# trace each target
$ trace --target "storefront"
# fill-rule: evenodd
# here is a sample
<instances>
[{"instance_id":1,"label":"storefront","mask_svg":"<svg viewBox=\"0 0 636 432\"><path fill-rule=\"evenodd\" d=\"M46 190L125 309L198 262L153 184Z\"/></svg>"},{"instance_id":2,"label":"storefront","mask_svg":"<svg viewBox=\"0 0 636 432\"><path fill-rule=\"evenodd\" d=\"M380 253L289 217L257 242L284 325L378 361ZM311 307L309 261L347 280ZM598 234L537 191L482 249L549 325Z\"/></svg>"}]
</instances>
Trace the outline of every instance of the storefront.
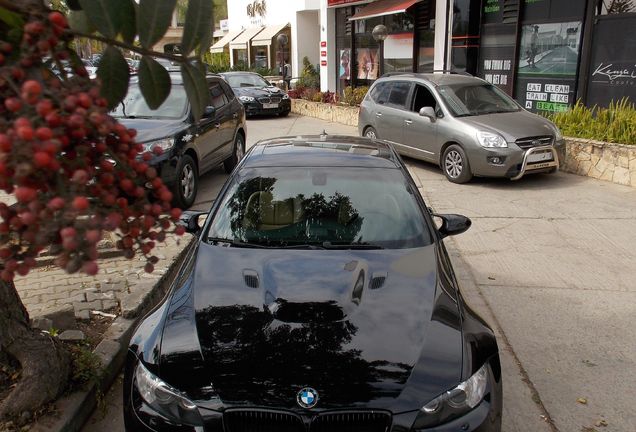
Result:
<instances>
[{"instance_id":1,"label":"storefront","mask_svg":"<svg viewBox=\"0 0 636 432\"><path fill-rule=\"evenodd\" d=\"M345 87L369 86L383 74L399 72L433 72L435 52L435 0L382 0L370 1L326 0L326 10L324 14L327 26L323 26L323 38L327 41L321 49L321 73L330 75L321 81L323 90L327 90L342 92Z\"/></svg>"}]
</instances>

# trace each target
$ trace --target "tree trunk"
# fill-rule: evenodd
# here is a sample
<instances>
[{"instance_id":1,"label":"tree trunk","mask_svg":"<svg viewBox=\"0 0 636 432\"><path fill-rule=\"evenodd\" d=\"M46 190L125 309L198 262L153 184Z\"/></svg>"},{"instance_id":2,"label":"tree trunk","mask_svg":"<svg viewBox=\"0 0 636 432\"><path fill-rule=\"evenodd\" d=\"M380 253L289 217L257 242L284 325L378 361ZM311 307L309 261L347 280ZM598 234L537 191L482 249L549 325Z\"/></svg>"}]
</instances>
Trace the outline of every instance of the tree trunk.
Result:
<instances>
[{"instance_id":1,"label":"tree trunk","mask_svg":"<svg viewBox=\"0 0 636 432\"><path fill-rule=\"evenodd\" d=\"M40 332L30 328L28 313L19 297L14 284L0 281L0 350L3 354L8 355L15 359L22 367L21 378L17 385L5 400L0 403L0 419L6 419L19 416L25 411L32 413L45 404L54 400L65 390L68 380L70 368L70 356L68 352L58 340Z\"/></svg>"}]
</instances>

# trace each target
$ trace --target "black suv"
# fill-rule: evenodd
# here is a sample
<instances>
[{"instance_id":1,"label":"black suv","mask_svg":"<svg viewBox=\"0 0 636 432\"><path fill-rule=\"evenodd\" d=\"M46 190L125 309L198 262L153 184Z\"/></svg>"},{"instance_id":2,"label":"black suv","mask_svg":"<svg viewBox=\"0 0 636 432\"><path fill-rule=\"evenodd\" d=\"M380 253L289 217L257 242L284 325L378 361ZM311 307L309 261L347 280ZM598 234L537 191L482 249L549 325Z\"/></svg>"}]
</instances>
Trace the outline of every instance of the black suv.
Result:
<instances>
[{"instance_id":1,"label":"black suv","mask_svg":"<svg viewBox=\"0 0 636 432\"><path fill-rule=\"evenodd\" d=\"M246 126L244 106L238 101L229 85L219 76L208 76L207 80L209 88L210 98L203 117L197 124L194 120L180 73L171 73L172 88L169 97L157 110L151 110L146 103L139 88L137 77L133 77L126 98L111 114L127 127L137 129L137 141L144 144L145 151L151 151L158 146L165 150L161 156L156 156L148 163L156 168L164 183L171 187L174 195L174 205L186 209L195 202L200 175L222 163L227 173L232 170L245 153Z\"/></svg>"}]
</instances>

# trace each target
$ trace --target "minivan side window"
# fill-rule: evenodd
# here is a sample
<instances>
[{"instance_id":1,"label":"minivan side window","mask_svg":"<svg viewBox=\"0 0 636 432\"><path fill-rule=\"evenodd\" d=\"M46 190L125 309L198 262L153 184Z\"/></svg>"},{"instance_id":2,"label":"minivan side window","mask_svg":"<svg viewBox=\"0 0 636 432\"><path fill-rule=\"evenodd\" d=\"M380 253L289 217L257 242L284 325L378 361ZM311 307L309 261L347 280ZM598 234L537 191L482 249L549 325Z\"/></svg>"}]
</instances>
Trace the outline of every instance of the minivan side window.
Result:
<instances>
[{"instance_id":1,"label":"minivan side window","mask_svg":"<svg viewBox=\"0 0 636 432\"><path fill-rule=\"evenodd\" d=\"M408 97L411 87L411 83L407 82L392 82L391 85L391 89L389 97L387 104L397 108L404 109L406 105Z\"/></svg>"},{"instance_id":2,"label":"minivan side window","mask_svg":"<svg viewBox=\"0 0 636 432\"><path fill-rule=\"evenodd\" d=\"M385 82L381 82L374 86L370 92L370 96L375 103L381 104L385 104L388 99L390 88L390 83Z\"/></svg>"},{"instance_id":3,"label":"minivan side window","mask_svg":"<svg viewBox=\"0 0 636 432\"><path fill-rule=\"evenodd\" d=\"M416 85L413 98L411 109L414 112L419 113L420 109L426 107L432 107L437 113L438 107L437 102L435 98L428 88L422 85Z\"/></svg>"}]
</instances>

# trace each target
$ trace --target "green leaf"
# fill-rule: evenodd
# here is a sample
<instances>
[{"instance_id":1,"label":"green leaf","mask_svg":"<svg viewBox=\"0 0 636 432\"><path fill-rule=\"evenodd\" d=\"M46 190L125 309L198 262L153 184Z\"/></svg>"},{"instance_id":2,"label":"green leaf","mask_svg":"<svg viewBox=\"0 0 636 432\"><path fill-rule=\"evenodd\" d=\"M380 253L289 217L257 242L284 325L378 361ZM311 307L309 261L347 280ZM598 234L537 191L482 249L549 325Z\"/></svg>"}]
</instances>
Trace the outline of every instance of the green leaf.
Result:
<instances>
[{"instance_id":1,"label":"green leaf","mask_svg":"<svg viewBox=\"0 0 636 432\"><path fill-rule=\"evenodd\" d=\"M71 10L68 16L69 26L74 30L84 33L89 34L94 31L94 27L90 23L84 11L75 11Z\"/></svg>"},{"instance_id":2,"label":"green leaf","mask_svg":"<svg viewBox=\"0 0 636 432\"><path fill-rule=\"evenodd\" d=\"M122 23L120 19L120 12L124 4L125 0L79 0L80 4L85 12L91 24L103 35L108 38L115 38L119 32Z\"/></svg>"},{"instance_id":3,"label":"green leaf","mask_svg":"<svg viewBox=\"0 0 636 432\"><path fill-rule=\"evenodd\" d=\"M177 0L140 0L138 12L137 27L139 36L139 40L143 48L150 49L163 37L171 23L173 13Z\"/></svg>"},{"instance_id":4,"label":"green leaf","mask_svg":"<svg viewBox=\"0 0 636 432\"><path fill-rule=\"evenodd\" d=\"M136 16L138 5L132 0L124 0L120 11L121 27L121 31L122 37L125 42L129 44L133 44L136 36Z\"/></svg>"},{"instance_id":5,"label":"green leaf","mask_svg":"<svg viewBox=\"0 0 636 432\"><path fill-rule=\"evenodd\" d=\"M10 28L22 28L24 24L22 17L18 14L8 10L0 6L0 20L7 24Z\"/></svg>"},{"instance_id":6,"label":"green leaf","mask_svg":"<svg viewBox=\"0 0 636 432\"><path fill-rule=\"evenodd\" d=\"M78 11L82 9L80 3L79 5L79 0L66 0L66 3L69 9Z\"/></svg>"},{"instance_id":7,"label":"green leaf","mask_svg":"<svg viewBox=\"0 0 636 432\"><path fill-rule=\"evenodd\" d=\"M209 92L205 74L195 66L185 62L181 67L181 71L186 92L192 108L193 116L197 122L203 114L205 108L208 104L209 96Z\"/></svg>"},{"instance_id":8,"label":"green leaf","mask_svg":"<svg viewBox=\"0 0 636 432\"><path fill-rule=\"evenodd\" d=\"M144 56L141 60L139 68L139 85L143 96L149 107L154 110L158 108L167 98L170 93L171 87L171 81L170 76L166 69L150 56Z\"/></svg>"},{"instance_id":9,"label":"green leaf","mask_svg":"<svg viewBox=\"0 0 636 432\"><path fill-rule=\"evenodd\" d=\"M209 0L189 0L187 9L183 35L181 45L181 53L186 56L204 41L211 39L211 35L213 24L212 18L213 10L213 3Z\"/></svg>"},{"instance_id":10,"label":"green leaf","mask_svg":"<svg viewBox=\"0 0 636 432\"><path fill-rule=\"evenodd\" d=\"M97 72L97 76L101 81L101 95L107 99L109 109L112 109L120 103L127 93L130 75L129 66L120 51L116 48L112 46L108 46L102 54Z\"/></svg>"}]
</instances>

